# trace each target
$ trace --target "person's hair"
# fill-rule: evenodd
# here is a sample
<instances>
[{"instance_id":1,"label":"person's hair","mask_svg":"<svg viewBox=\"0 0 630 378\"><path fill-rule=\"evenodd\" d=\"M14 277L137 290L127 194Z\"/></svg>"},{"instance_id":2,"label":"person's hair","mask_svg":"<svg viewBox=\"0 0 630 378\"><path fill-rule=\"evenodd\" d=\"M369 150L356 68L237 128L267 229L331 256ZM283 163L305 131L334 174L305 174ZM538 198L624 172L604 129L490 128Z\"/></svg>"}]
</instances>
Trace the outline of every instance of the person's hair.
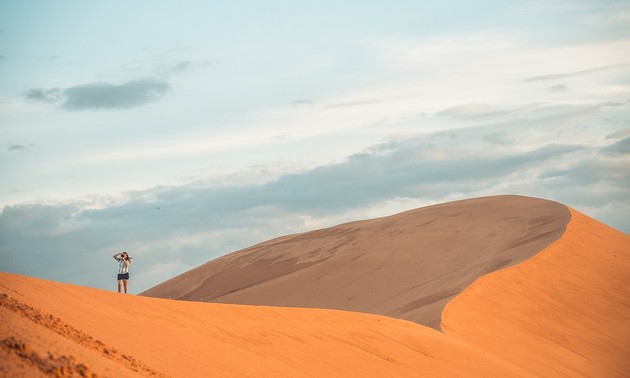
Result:
<instances>
[{"instance_id":1,"label":"person's hair","mask_svg":"<svg viewBox=\"0 0 630 378\"><path fill-rule=\"evenodd\" d=\"M127 252L125 250L123 253L122 251L121 258L122 256L124 260L130 260L130 258Z\"/></svg>"}]
</instances>

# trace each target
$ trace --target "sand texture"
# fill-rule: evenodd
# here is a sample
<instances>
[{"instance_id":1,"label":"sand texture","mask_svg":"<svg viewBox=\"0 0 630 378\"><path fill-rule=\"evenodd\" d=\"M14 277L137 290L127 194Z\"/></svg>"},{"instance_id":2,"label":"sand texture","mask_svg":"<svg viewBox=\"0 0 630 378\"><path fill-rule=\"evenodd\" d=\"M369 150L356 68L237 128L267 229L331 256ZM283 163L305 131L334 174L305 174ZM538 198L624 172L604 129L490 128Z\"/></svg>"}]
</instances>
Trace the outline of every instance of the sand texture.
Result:
<instances>
[{"instance_id":1,"label":"sand texture","mask_svg":"<svg viewBox=\"0 0 630 378\"><path fill-rule=\"evenodd\" d=\"M275 239L209 262L146 291L142 295L165 298L224 303L336 309L377 314L409 320L438 329L443 308L453 298L480 276L528 259L559 238L563 233L570 217L568 209L559 203L521 196L496 196L447 203L418 209L383 218L349 223L325 229Z\"/></svg>"},{"instance_id":2,"label":"sand texture","mask_svg":"<svg viewBox=\"0 0 630 378\"><path fill-rule=\"evenodd\" d=\"M416 376L423 372L430 376L509 375L518 369L497 358L486 358L481 350L429 328L411 322L374 315L328 310L246 306L177 301L126 295L2 273L0 277L0 312L4 321L0 327L0 340L3 344L1 358L0 376L38 376L44 373L71 376L69 372L80 369L99 376L201 377L212 376L286 377L307 376ZM58 359L71 360L71 368L59 363Z\"/></svg>"},{"instance_id":3,"label":"sand texture","mask_svg":"<svg viewBox=\"0 0 630 378\"><path fill-rule=\"evenodd\" d=\"M630 236L596 221L572 209L572 218L563 237L540 254L522 264L482 277L447 305L443 315L443 328L447 334L468 342L542 376L555 377L567 376L614 377L630 377Z\"/></svg>"},{"instance_id":4,"label":"sand texture","mask_svg":"<svg viewBox=\"0 0 630 378\"><path fill-rule=\"evenodd\" d=\"M237 305L175 300L121 294L0 272L0 377L81 376L204 377L208 376L291 377L299 376L388 377L405 376L448 377L626 377L630 375L628 360L630 353L630 237L573 210L569 210L571 217L562 236L525 262L484 275L466 288L447 305L442 315L443 332L414 322L382 315L324 309ZM521 234L522 241L532 236Z\"/></svg>"}]
</instances>

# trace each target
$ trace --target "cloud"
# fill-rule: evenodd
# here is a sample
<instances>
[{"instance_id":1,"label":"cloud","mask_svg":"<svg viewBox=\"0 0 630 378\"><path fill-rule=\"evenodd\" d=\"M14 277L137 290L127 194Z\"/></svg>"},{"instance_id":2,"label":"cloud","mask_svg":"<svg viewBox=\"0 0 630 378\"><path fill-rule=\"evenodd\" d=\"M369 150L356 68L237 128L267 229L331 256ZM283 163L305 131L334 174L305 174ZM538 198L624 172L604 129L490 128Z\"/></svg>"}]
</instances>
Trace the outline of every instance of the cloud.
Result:
<instances>
[{"instance_id":1,"label":"cloud","mask_svg":"<svg viewBox=\"0 0 630 378\"><path fill-rule=\"evenodd\" d=\"M42 88L32 88L25 92L24 95L26 98L32 101L45 102L55 102L60 100L63 94L61 89L57 88L46 89Z\"/></svg>"},{"instance_id":2,"label":"cloud","mask_svg":"<svg viewBox=\"0 0 630 378\"><path fill-rule=\"evenodd\" d=\"M605 148L601 149L604 153L612 155L630 155L630 137L626 137Z\"/></svg>"},{"instance_id":3,"label":"cloud","mask_svg":"<svg viewBox=\"0 0 630 378\"><path fill-rule=\"evenodd\" d=\"M467 122L472 121L482 121L489 124L500 122L504 122L512 126L516 123L526 121L530 122L532 121L541 122L555 118L564 118L568 116L583 113L596 112L598 108L610 105L602 104L595 106L588 104L583 105L563 104L558 104L542 102L525 104L515 107L500 107L495 105L471 103L457 105L435 113L441 117L445 117L459 121Z\"/></svg>"},{"instance_id":4,"label":"cloud","mask_svg":"<svg viewBox=\"0 0 630 378\"><path fill-rule=\"evenodd\" d=\"M470 103L468 104L463 104L448 108L438 113L438 115L454 118L465 118L478 117L482 116L489 115L495 112L492 106L488 104Z\"/></svg>"},{"instance_id":5,"label":"cloud","mask_svg":"<svg viewBox=\"0 0 630 378\"><path fill-rule=\"evenodd\" d=\"M56 103L63 109L71 111L110 109L130 109L157 101L163 97L172 90L171 81L197 67L206 67L212 64L208 61L197 62L189 60L183 60L176 63L162 64L153 69L155 75L120 83L113 83L104 81L94 82L62 88L46 88L38 87L32 88L23 93L28 100L45 103ZM145 71L146 67L124 67L128 71ZM58 58L58 56L51 56L50 59Z\"/></svg>"},{"instance_id":6,"label":"cloud","mask_svg":"<svg viewBox=\"0 0 630 378\"><path fill-rule=\"evenodd\" d=\"M156 101L169 91L171 87L168 83L154 79L144 79L131 81L123 84L113 84L102 82L91 83L67 88L63 92L66 97L62 107L68 110L122 109L126 109L136 107Z\"/></svg>"},{"instance_id":7,"label":"cloud","mask_svg":"<svg viewBox=\"0 0 630 378\"><path fill-rule=\"evenodd\" d=\"M567 91L568 89L567 85L561 84L557 84L559 85L554 85L550 87L549 86L549 91L554 93Z\"/></svg>"},{"instance_id":8,"label":"cloud","mask_svg":"<svg viewBox=\"0 0 630 378\"><path fill-rule=\"evenodd\" d=\"M171 90L170 84L162 80L151 78L146 78L119 84L115 84L104 82L96 82L70 87L64 89L56 88L47 89L41 88L33 88L23 93L28 100L49 103L60 103L61 108L72 111L108 109L128 109L144 105L158 100Z\"/></svg>"},{"instance_id":9,"label":"cloud","mask_svg":"<svg viewBox=\"0 0 630 378\"><path fill-rule=\"evenodd\" d=\"M292 102L291 101L291 106L297 108L309 108L314 106L315 105L312 101L308 100L296 100Z\"/></svg>"},{"instance_id":10,"label":"cloud","mask_svg":"<svg viewBox=\"0 0 630 378\"><path fill-rule=\"evenodd\" d=\"M182 74L190 70L194 65L195 64L191 61L182 61L177 63L169 70L168 74L173 75L177 75Z\"/></svg>"},{"instance_id":11,"label":"cloud","mask_svg":"<svg viewBox=\"0 0 630 378\"><path fill-rule=\"evenodd\" d=\"M628 136L630 136L630 129L622 129L624 130L619 130L606 136L605 138L608 139L615 139L624 138Z\"/></svg>"},{"instance_id":12,"label":"cloud","mask_svg":"<svg viewBox=\"0 0 630 378\"><path fill-rule=\"evenodd\" d=\"M611 71L622 70L626 70L630 68L630 64L622 64L620 65L616 65L610 66L600 67L574 72L555 74L550 74L537 76L528 78L522 81L529 82L546 81L564 79L585 76L593 74Z\"/></svg>"},{"instance_id":13,"label":"cloud","mask_svg":"<svg viewBox=\"0 0 630 378\"><path fill-rule=\"evenodd\" d=\"M514 141L513 140L507 133L498 131L482 135L482 140L487 143L493 145L505 145L510 143Z\"/></svg>"},{"instance_id":14,"label":"cloud","mask_svg":"<svg viewBox=\"0 0 630 378\"><path fill-rule=\"evenodd\" d=\"M8 146L7 150L10 152L21 152L30 151L32 144L27 145L17 144L12 144Z\"/></svg>"},{"instance_id":15,"label":"cloud","mask_svg":"<svg viewBox=\"0 0 630 378\"><path fill-rule=\"evenodd\" d=\"M373 105L382 103L387 101L390 99L383 98L381 99L371 99L354 101L344 102L331 103L326 105L325 108L330 109L342 108L357 107L368 105Z\"/></svg>"}]
</instances>

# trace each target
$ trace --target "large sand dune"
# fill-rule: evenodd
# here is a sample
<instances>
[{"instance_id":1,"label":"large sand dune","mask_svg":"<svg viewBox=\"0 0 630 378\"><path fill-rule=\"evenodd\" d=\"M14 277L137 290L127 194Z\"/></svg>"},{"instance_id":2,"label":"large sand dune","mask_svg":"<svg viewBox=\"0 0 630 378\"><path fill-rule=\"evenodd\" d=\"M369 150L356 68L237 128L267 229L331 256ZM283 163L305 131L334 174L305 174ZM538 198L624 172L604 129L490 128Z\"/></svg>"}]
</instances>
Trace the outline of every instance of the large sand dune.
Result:
<instances>
[{"instance_id":1,"label":"large sand dune","mask_svg":"<svg viewBox=\"0 0 630 378\"><path fill-rule=\"evenodd\" d=\"M410 320L439 329L441 312L446 304L481 275L521 262L534 255L561 236L570 217L568 209L559 203L521 196L497 196L453 202L422 208L383 218L349 223L330 228L275 239L209 262L146 291L142 295L165 298L240 304L325 308L380 314Z\"/></svg>"},{"instance_id":2,"label":"large sand dune","mask_svg":"<svg viewBox=\"0 0 630 378\"><path fill-rule=\"evenodd\" d=\"M223 376L466 376L572 376L622 377L630 374L627 360L630 353L630 237L572 210L572 217L563 235L540 253L523 263L482 276L447 305L442 317L443 333L417 323L379 315L333 310L221 304L172 300L120 294L0 272L0 376L40 376L57 372L61 376L163 376L186 377Z\"/></svg>"}]
</instances>

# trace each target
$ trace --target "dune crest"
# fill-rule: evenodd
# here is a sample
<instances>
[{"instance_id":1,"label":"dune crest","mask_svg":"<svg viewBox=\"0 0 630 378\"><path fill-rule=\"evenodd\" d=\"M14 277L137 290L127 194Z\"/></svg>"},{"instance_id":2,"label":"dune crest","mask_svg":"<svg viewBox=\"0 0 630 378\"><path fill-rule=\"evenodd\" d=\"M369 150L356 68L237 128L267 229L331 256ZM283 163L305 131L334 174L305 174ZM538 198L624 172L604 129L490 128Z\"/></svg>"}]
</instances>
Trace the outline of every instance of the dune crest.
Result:
<instances>
[{"instance_id":1,"label":"dune crest","mask_svg":"<svg viewBox=\"0 0 630 378\"><path fill-rule=\"evenodd\" d=\"M528 261L507 269L483 276L447 305L443 314L442 326L446 334L468 342L518 365L539 376L566 376L621 377L630 375L630 236L571 209L572 218L562 238Z\"/></svg>"},{"instance_id":2,"label":"dune crest","mask_svg":"<svg viewBox=\"0 0 630 378\"><path fill-rule=\"evenodd\" d=\"M141 293L148 296L166 298L236 304L323 308L378 314L409 320L439 329L441 312L447 303L481 275L516 264L531 257L562 236L570 217L567 207L556 202L521 196L506 195L463 200L421 208L386 217L344 224L329 228L274 239L211 261Z\"/></svg>"}]
</instances>

